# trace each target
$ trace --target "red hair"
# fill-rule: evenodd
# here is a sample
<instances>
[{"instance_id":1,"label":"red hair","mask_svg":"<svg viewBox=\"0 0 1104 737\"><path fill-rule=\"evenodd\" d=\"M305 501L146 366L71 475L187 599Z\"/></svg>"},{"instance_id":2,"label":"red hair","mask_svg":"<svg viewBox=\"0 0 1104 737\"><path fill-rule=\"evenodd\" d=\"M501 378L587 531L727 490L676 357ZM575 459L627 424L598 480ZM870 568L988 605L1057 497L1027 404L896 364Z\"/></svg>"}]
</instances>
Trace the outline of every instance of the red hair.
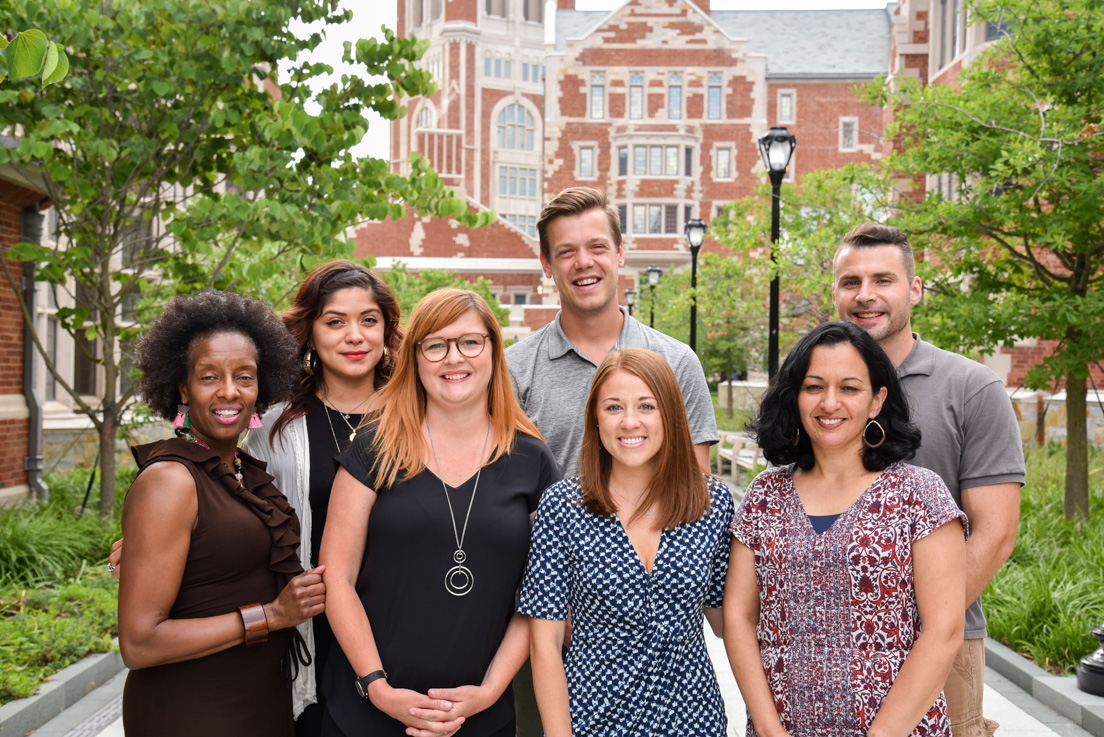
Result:
<instances>
[{"instance_id":1,"label":"red hair","mask_svg":"<svg viewBox=\"0 0 1104 737\"><path fill-rule=\"evenodd\" d=\"M627 371L642 380L655 397L665 436L658 452L657 470L630 522L650 508L658 510L658 521L663 529L671 529L680 524L695 522L707 514L711 506L711 498L706 482L695 455L685 407L677 378L666 360L654 351L638 348L629 348L609 353L599 367L592 381L585 412L583 445L580 463L580 482L583 492L582 502L590 512L601 515L613 515L617 511L608 485L613 458L601 441L598 429L599 394L606 379L616 371Z\"/></svg>"}]
</instances>

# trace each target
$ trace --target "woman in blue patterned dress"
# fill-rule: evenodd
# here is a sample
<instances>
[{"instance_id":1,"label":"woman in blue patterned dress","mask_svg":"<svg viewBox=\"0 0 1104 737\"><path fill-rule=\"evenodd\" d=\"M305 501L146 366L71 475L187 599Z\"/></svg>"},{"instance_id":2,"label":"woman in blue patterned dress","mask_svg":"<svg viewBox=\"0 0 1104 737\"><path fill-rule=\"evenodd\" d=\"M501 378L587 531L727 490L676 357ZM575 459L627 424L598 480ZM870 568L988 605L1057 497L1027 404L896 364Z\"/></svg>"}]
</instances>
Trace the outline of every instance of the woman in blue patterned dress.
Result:
<instances>
[{"instance_id":1,"label":"woman in blue patterned dress","mask_svg":"<svg viewBox=\"0 0 1104 737\"><path fill-rule=\"evenodd\" d=\"M872 337L855 325L844 322L821 325L797 343L763 397L752 427L766 458L778 466L761 473L748 488L732 525L734 538L724 604L726 650L749 713L747 735L809 737L951 736L942 687L963 637L965 603L964 518L936 473L903 463L920 444L920 432L909 421L908 404L891 363Z\"/></svg>"},{"instance_id":2,"label":"woman in blue patterned dress","mask_svg":"<svg viewBox=\"0 0 1104 737\"><path fill-rule=\"evenodd\" d=\"M721 737L727 732L724 707L704 641L703 614L720 635L720 611L729 551L727 529L734 505L725 485L702 474L696 461L677 378L662 356L641 348L609 353L594 376L587 404L580 475L546 489L538 509L519 610L529 616L534 685L546 736L670 736ZM562 651L569 609L573 625L565 662Z\"/></svg>"}]
</instances>

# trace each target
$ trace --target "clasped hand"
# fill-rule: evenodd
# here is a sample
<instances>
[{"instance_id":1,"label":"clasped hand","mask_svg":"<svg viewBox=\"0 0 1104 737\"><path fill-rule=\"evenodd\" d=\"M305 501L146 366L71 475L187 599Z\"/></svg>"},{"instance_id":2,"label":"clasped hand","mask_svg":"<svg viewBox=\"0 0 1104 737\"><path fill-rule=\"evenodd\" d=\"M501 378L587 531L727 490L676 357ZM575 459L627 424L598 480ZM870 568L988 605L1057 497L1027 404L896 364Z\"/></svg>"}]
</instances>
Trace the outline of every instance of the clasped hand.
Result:
<instances>
[{"instance_id":1,"label":"clasped hand","mask_svg":"<svg viewBox=\"0 0 1104 737\"><path fill-rule=\"evenodd\" d=\"M484 689L476 686L463 686L455 688L433 688L425 695L412 690L391 688L384 680L378 680L369 686L369 694L376 707L408 726L406 734L412 737L448 737L456 733L467 718L489 706Z\"/></svg>"}]
</instances>

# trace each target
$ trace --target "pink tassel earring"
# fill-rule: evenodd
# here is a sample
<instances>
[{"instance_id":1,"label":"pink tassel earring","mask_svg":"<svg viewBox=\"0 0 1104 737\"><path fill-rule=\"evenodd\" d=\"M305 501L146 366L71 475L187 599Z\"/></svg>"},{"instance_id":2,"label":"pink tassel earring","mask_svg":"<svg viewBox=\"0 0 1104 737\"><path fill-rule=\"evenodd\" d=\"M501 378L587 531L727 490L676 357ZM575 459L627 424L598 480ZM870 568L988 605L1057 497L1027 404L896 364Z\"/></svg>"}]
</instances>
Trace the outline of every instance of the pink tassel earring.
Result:
<instances>
[{"instance_id":1,"label":"pink tassel earring","mask_svg":"<svg viewBox=\"0 0 1104 737\"><path fill-rule=\"evenodd\" d=\"M186 429L186 413L178 411L178 412L172 423L175 428L180 429Z\"/></svg>"},{"instance_id":2,"label":"pink tassel earring","mask_svg":"<svg viewBox=\"0 0 1104 737\"><path fill-rule=\"evenodd\" d=\"M258 429L262 427L262 422L260 417L258 413L253 413L250 419L248 427L250 429Z\"/></svg>"}]
</instances>

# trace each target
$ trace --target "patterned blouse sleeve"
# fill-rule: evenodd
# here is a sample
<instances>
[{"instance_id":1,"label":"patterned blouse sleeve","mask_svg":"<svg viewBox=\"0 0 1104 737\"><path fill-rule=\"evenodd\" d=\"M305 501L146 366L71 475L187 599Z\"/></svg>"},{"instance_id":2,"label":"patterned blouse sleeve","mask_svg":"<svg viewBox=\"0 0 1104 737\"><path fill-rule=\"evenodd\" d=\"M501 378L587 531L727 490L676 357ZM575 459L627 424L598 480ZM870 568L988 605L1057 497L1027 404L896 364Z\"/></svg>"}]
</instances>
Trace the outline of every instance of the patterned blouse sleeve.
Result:
<instances>
[{"instance_id":1,"label":"patterned blouse sleeve","mask_svg":"<svg viewBox=\"0 0 1104 737\"><path fill-rule=\"evenodd\" d=\"M752 481L746 490L740 505L736 511L731 524L730 531L737 540L752 550L757 550L759 543L758 526L764 495L764 477L769 471L764 471Z\"/></svg>"},{"instance_id":2,"label":"patterned blouse sleeve","mask_svg":"<svg viewBox=\"0 0 1104 737\"><path fill-rule=\"evenodd\" d=\"M969 525L967 517L957 506L942 479L935 473L927 469L906 465L904 469L911 490L909 510L911 520L913 541L924 538L935 530L953 520L957 519L961 521L967 540L969 536Z\"/></svg>"},{"instance_id":3,"label":"patterned blouse sleeve","mask_svg":"<svg viewBox=\"0 0 1104 737\"><path fill-rule=\"evenodd\" d=\"M705 598L704 607L719 608L722 604L731 548L731 542L728 535L719 534L713 556L710 585ZM725 484L719 481L712 481L711 486L714 508L712 513L720 516L723 521L723 528L727 529L731 524L734 506L731 493Z\"/></svg>"},{"instance_id":4,"label":"patterned blouse sleeve","mask_svg":"<svg viewBox=\"0 0 1104 737\"><path fill-rule=\"evenodd\" d=\"M527 616L547 620L566 620L568 607L567 585L568 579L566 546L560 518L564 505L571 504L560 491L564 481L549 487L542 496L537 511L532 533L530 549L519 602L518 611Z\"/></svg>"}]
</instances>

